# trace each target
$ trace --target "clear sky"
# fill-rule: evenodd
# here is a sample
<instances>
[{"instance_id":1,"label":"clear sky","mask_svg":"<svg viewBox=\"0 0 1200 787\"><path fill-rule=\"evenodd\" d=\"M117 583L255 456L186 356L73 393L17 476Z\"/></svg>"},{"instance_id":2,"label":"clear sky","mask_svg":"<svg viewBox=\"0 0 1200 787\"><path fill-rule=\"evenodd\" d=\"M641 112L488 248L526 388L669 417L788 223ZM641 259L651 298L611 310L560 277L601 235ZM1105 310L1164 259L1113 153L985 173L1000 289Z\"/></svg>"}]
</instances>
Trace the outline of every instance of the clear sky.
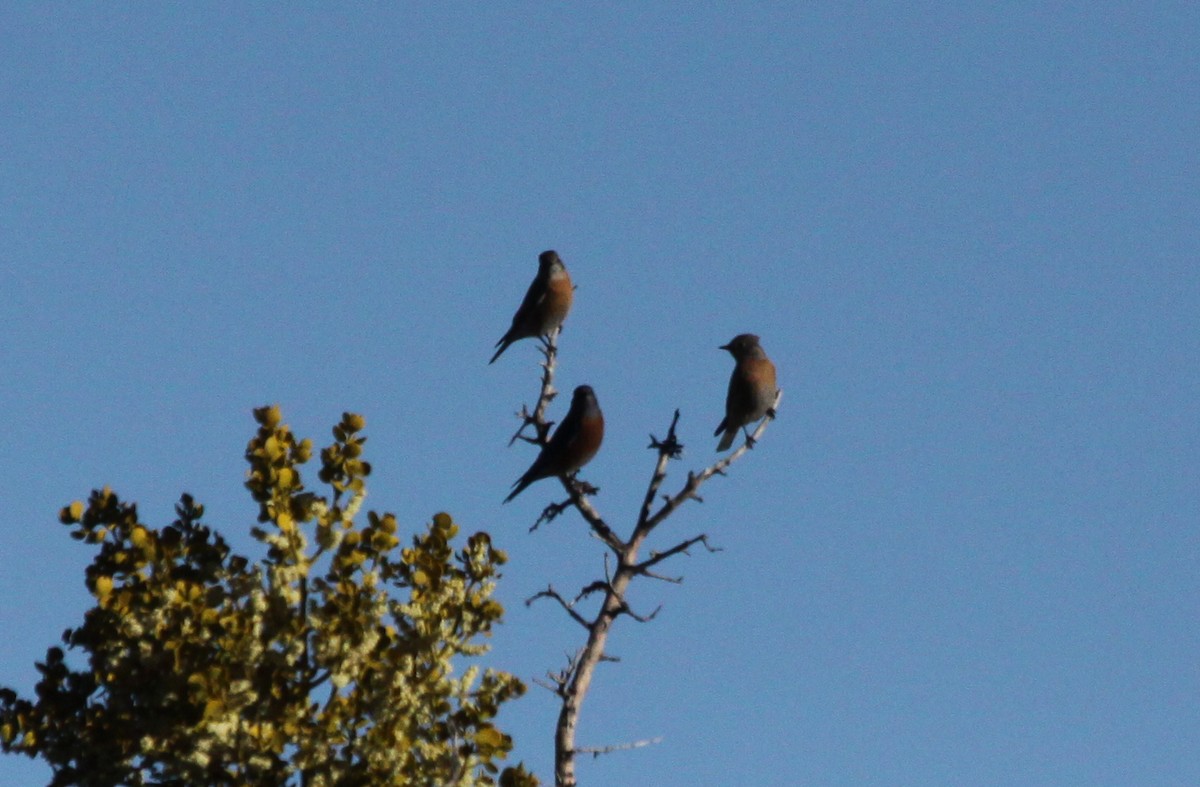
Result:
<instances>
[{"instance_id":1,"label":"clear sky","mask_svg":"<svg viewBox=\"0 0 1200 787\"><path fill-rule=\"evenodd\" d=\"M520 602L549 583L565 591L600 575L602 550L573 515L531 535L526 528L558 490L547 481L499 505L534 452L506 446L516 410L536 394L536 349L527 341L486 365L545 249L558 249L579 288L561 343L560 387L591 383L609 422L606 444L584 475L602 488L596 506L623 530L636 512L654 456L644 447L679 407L686 454L667 486L712 460L731 359L716 348L740 332L760 333L787 395L760 447L661 528L654 548L705 532L725 551L675 560L685 584L634 586L635 605L665 608L649 626L621 620L581 718L581 746L663 737L662 744L580 763L583 785L1172 785L1200 783L1200 373L1200 4L1100 2L1053 3L433 4L8 4L0 15L0 136L1 448L0 683L32 690L34 662L89 605L81 574L91 555L56 523L57 508L106 483L140 504L144 521L166 525L183 490L207 504L209 521L247 552L256 508L242 487L253 406L278 401L295 430L322 443L344 409L364 413L374 469L369 504L415 527L445 508L467 529L488 529L512 558L499 593L509 610L491 661L528 679L560 667L582 632L558 611ZM554 698L534 687L500 719L518 739L517 755L550 780ZM0 759L0 784L45 784L47 769L12 756Z\"/></svg>"}]
</instances>

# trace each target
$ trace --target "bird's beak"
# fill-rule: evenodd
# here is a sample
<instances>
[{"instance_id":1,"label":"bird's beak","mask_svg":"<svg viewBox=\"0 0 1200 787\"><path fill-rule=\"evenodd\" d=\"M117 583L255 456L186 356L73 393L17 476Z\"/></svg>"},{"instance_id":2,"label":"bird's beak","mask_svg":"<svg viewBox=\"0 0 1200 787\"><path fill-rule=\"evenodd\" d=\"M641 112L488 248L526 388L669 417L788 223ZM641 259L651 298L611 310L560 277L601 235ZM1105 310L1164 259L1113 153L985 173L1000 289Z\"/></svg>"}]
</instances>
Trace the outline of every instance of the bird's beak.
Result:
<instances>
[{"instance_id":1,"label":"bird's beak","mask_svg":"<svg viewBox=\"0 0 1200 787\"><path fill-rule=\"evenodd\" d=\"M730 345L728 343L727 345L719 346L718 349L727 351L730 349Z\"/></svg>"}]
</instances>

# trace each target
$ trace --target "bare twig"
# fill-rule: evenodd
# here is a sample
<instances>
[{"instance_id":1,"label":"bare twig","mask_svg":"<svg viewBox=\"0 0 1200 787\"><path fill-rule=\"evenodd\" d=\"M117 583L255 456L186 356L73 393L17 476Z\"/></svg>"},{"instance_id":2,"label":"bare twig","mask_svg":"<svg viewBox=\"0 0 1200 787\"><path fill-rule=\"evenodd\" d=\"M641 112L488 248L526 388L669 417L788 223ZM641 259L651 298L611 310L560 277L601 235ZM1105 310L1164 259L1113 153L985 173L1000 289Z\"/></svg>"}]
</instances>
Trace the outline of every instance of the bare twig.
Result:
<instances>
[{"instance_id":1,"label":"bare twig","mask_svg":"<svg viewBox=\"0 0 1200 787\"><path fill-rule=\"evenodd\" d=\"M644 623L649 622L655 618L662 608L661 604L652 612L648 615L640 615L634 612L627 602L623 600L619 612L628 616L639 622Z\"/></svg>"},{"instance_id":2,"label":"bare twig","mask_svg":"<svg viewBox=\"0 0 1200 787\"><path fill-rule=\"evenodd\" d=\"M569 683L578 662L581 651L574 654L566 654L568 665L558 672L547 672L547 677L554 683L553 687L540 679L534 679L534 683L564 698L566 697L566 688Z\"/></svg>"},{"instance_id":3,"label":"bare twig","mask_svg":"<svg viewBox=\"0 0 1200 787\"><path fill-rule=\"evenodd\" d=\"M548 438L552 422L545 419L546 409L557 393L553 386L557 354L557 338L561 331L561 326L550 336L542 339L539 346L544 358L540 365L543 369L539 397L534 410L531 414L524 404L517 416L523 423L510 439L509 447L519 438L533 444L544 445ZM535 427L536 437L530 438L523 435L524 430L531 425Z\"/></svg>"},{"instance_id":4,"label":"bare twig","mask_svg":"<svg viewBox=\"0 0 1200 787\"><path fill-rule=\"evenodd\" d=\"M683 576L674 577L662 575L648 570L639 570L639 574L646 577L674 584L682 584L683 580Z\"/></svg>"},{"instance_id":5,"label":"bare twig","mask_svg":"<svg viewBox=\"0 0 1200 787\"><path fill-rule=\"evenodd\" d=\"M589 622L582 617L574 608L574 602L567 602L551 585L546 590L538 592L525 601L526 607L530 606L537 600L541 598L549 598L557 601L564 610L577 622L586 629L589 627ZM576 601L580 600L577 596Z\"/></svg>"},{"instance_id":6,"label":"bare twig","mask_svg":"<svg viewBox=\"0 0 1200 787\"><path fill-rule=\"evenodd\" d=\"M682 456L683 444L678 442L675 434L675 430L680 416L680 411L676 408L669 430L667 438L661 442L652 434L650 435L651 443L648 447L651 449L666 453L673 459L677 459Z\"/></svg>"},{"instance_id":7,"label":"bare twig","mask_svg":"<svg viewBox=\"0 0 1200 787\"><path fill-rule=\"evenodd\" d=\"M539 398L532 417L533 422L537 427L540 441L544 442L549 432L549 424L545 419L546 409L557 393L553 386L553 382L557 357L557 339L561 332L561 325L548 337L542 341L540 347L545 360L540 364L543 370Z\"/></svg>"},{"instance_id":8,"label":"bare twig","mask_svg":"<svg viewBox=\"0 0 1200 787\"><path fill-rule=\"evenodd\" d=\"M553 685L539 678L533 678L532 681L534 684L555 694L561 696L563 686L565 686L565 682L557 685Z\"/></svg>"},{"instance_id":9,"label":"bare twig","mask_svg":"<svg viewBox=\"0 0 1200 787\"><path fill-rule=\"evenodd\" d=\"M564 501L547 505L533 525L529 528L529 532L534 532L543 523L549 524L551 522L565 511L572 507L572 502L569 498Z\"/></svg>"},{"instance_id":10,"label":"bare twig","mask_svg":"<svg viewBox=\"0 0 1200 787\"><path fill-rule=\"evenodd\" d=\"M519 439L529 442L536 442L531 438L526 437L523 433L526 427L530 425L533 421L532 415L528 410L527 406L522 405L521 411L515 415L521 421L521 425L508 442L509 448Z\"/></svg>"},{"instance_id":11,"label":"bare twig","mask_svg":"<svg viewBox=\"0 0 1200 787\"><path fill-rule=\"evenodd\" d=\"M575 750L579 754L589 754L595 757L618 751L630 750L658 744L664 739L660 736L650 739L646 739L624 744L612 745L604 747L582 747Z\"/></svg>"},{"instance_id":12,"label":"bare twig","mask_svg":"<svg viewBox=\"0 0 1200 787\"><path fill-rule=\"evenodd\" d=\"M698 543L702 543L709 553L721 552L721 548L710 546L707 535L703 534L687 540L663 552L652 552L651 557L634 567L639 573L648 574L647 569L677 554L687 553L690 548Z\"/></svg>"},{"instance_id":13,"label":"bare twig","mask_svg":"<svg viewBox=\"0 0 1200 787\"><path fill-rule=\"evenodd\" d=\"M660 442L652 434L650 448L658 452L658 459L648 487L638 519L639 528L646 521L655 496L666 476L666 467L669 460L679 458L682 454L683 446L677 440L675 432L680 415L680 411L676 408L666 439Z\"/></svg>"}]
</instances>

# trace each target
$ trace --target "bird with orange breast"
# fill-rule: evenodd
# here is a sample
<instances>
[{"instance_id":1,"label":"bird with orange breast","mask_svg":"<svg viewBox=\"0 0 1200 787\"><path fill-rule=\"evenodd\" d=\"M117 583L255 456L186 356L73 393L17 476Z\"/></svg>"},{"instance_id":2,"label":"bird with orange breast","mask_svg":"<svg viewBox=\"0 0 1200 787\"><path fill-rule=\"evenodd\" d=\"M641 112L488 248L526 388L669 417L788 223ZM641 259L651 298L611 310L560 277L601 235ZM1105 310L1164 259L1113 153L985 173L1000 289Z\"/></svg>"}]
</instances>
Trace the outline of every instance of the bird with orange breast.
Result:
<instances>
[{"instance_id":1,"label":"bird with orange breast","mask_svg":"<svg viewBox=\"0 0 1200 787\"><path fill-rule=\"evenodd\" d=\"M554 250L546 250L539 255L539 268L512 320L510 328L496 343L497 349L489 364L493 363L514 342L527 338L548 336L563 323L573 303L573 287L566 269L559 255Z\"/></svg>"},{"instance_id":2,"label":"bird with orange breast","mask_svg":"<svg viewBox=\"0 0 1200 787\"><path fill-rule=\"evenodd\" d=\"M769 414L773 416L772 408L777 394L776 369L761 346L759 336L752 334L742 334L718 349L727 350L733 357L736 363L730 379L726 402L726 413L713 435L724 433L717 447L717 451L725 451L730 448L739 430L759 420ZM752 437L747 433L748 444L753 445Z\"/></svg>"},{"instance_id":3,"label":"bird with orange breast","mask_svg":"<svg viewBox=\"0 0 1200 787\"><path fill-rule=\"evenodd\" d=\"M580 385L574 391L569 411L530 467L513 485L513 490L503 502L509 502L535 481L554 476L567 476L577 471L589 462L599 450L604 434L604 419L593 390L589 385Z\"/></svg>"}]
</instances>

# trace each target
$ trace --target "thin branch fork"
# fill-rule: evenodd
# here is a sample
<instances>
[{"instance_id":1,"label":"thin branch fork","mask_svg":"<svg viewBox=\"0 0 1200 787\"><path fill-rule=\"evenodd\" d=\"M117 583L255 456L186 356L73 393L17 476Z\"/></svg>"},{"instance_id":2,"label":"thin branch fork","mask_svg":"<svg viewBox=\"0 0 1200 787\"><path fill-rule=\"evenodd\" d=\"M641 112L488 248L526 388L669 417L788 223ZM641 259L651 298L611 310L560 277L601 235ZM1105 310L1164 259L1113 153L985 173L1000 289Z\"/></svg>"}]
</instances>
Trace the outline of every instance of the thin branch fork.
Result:
<instances>
[{"instance_id":1,"label":"thin branch fork","mask_svg":"<svg viewBox=\"0 0 1200 787\"><path fill-rule=\"evenodd\" d=\"M554 683L552 684L539 678L533 678L531 679L534 684L560 697L565 697L565 688L567 681L566 676L548 675Z\"/></svg>"},{"instance_id":2,"label":"thin branch fork","mask_svg":"<svg viewBox=\"0 0 1200 787\"><path fill-rule=\"evenodd\" d=\"M689 473L688 480L680 491L673 496L668 496L659 510L644 522L647 529L652 529L669 516L677 508L688 499L700 499L697 493L702 484L714 475L724 473L725 469L743 456L761 436L775 416L776 411L782 399L783 392L780 388L776 394L775 400L766 417L758 425L754 432L732 453L714 463L697 474Z\"/></svg>"},{"instance_id":3,"label":"thin branch fork","mask_svg":"<svg viewBox=\"0 0 1200 787\"><path fill-rule=\"evenodd\" d=\"M574 609L574 604L583 596L581 595L576 597L575 601L567 602L551 585L546 590L538 592L525 601L525 605L529 607L537 600L543 598L549 598L557 601L562 608L578 623L585 629L590 628L590 623Z\"/></svg>"},{"instance_id":4,"label":"thin branch fork","mask_svg":"<svg viewBox=\"0 0 1200 787\"><path fill-rule=\"evenodd\" d=\"M680 410L676 409L665 440L659 441L652 433L650 447L658 452L658 458L637 520L639 528L646 522L654 499L666 476L666 468L669 460L681 458L683 446L676 438L676 427L680 417Z\"/></svg>"},{"instance_id":5,"label":"thin branch fork","mask_svg":"<svg viewBox=\"0 0 1200 787\"><path fill-rule=\"evenodd\" d=\"M641 623L647 623L655 619L662 608L661 604L656 607L649 615L642 615L635 613L625 600L621 598L621 604L618 614L624 614Z\"/></svg>"},{"instance_id":6,"label":"thin branch fork","mask_svg":"<svg viewBox=\"0 0 1200 787\"><path fill-rule=\"evenodd\" d=\"M649 574L648 569L673 556L682 553L688 553L689 549L697 544L703 544L709 553L714 553L722 550L718 547L714 547L710 544L706 533L687 540L663 552L653 552L650 558L638 564L634 568L639 574Z\"/></svg>"},{"instance_id":7,"label":"thin branch fork","mask_svg":"<svg viewBox=\"0 0 1200 787\"><path fill-rule=\"evenodd\" d=\"M557 672L547 672L547 677L553 682L553 686L537 678L533 679L534 683L565 699L567 697L566 688L570 681L578 664L582 649L574 654L567 654L567 666Z\"/></svg>"}]
</instances>

